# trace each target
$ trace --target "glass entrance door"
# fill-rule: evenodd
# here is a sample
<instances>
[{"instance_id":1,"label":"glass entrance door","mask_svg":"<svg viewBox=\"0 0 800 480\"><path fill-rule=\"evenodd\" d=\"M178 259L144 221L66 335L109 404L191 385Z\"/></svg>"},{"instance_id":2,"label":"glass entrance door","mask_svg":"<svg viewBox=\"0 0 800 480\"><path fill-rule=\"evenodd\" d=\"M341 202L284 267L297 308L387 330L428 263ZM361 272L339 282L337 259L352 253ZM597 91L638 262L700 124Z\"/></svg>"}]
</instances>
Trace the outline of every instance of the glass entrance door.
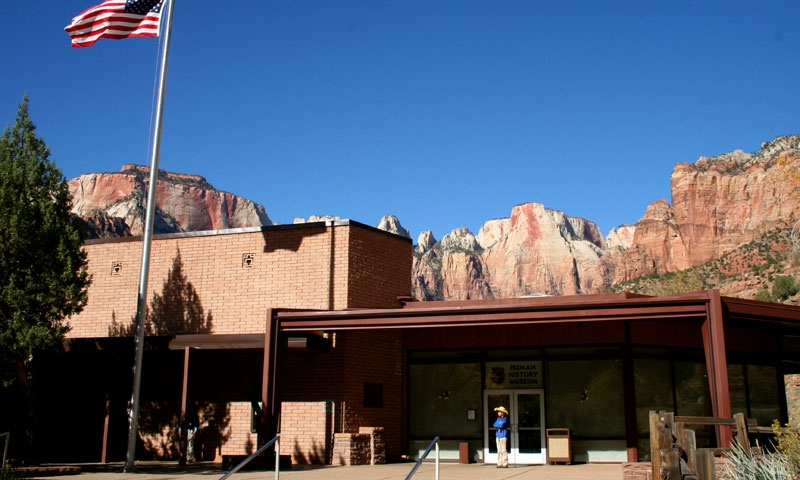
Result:
<instances>
[{"instance_id":1,"label":"glass entrance door","mask_svg":"<svg viewBox=\"0 0 800 480\"><path fill-rule=\"evenodd\" d=\"M501 405L509 409L509 426L508 445L509 463L520 464L542 464L546 462L543 394L543 390L485 390L484 395L485 414L484 423L484 462L489 463L497 463L497 451L494 430L492 426L497 416L494 408Z\"/></svg>"}]
</instances>

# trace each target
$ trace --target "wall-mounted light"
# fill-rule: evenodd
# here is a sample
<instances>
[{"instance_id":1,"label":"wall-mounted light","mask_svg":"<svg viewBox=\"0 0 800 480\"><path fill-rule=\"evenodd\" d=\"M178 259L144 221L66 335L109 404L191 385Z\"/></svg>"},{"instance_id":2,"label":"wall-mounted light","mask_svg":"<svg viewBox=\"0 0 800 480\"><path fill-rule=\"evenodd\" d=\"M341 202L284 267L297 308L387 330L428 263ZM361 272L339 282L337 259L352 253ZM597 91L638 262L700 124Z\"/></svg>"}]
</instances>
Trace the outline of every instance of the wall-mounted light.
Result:
<instances>
[{"instance_id":1,"label":"wall-mounted light","mask_svg":"<svg viewBox=\"0 0 800 480\"><path fill-rule=\"evenodd\" d=\"M438 398L441 399L448 399L451 393L451 392L449 389L448 391L444 391L439 394Z\"/></svg>"}]
</instances>

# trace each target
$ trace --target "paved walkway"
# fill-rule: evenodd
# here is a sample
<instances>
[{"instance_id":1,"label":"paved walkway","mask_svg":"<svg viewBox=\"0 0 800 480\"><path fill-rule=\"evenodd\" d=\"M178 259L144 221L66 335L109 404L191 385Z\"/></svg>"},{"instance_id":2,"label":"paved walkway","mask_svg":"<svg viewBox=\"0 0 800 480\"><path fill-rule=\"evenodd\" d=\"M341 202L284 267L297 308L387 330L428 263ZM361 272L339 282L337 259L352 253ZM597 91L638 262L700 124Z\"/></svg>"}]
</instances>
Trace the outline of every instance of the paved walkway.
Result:
<instances>
[{"instance_id":1,"label":"paved walkway","mask_svg":"<svg viewBox=\"0 0 800 480\"><path fill-rule=\"evenodd\" d=\"M480 464L469 464L441 463L439 473L440 480L499 480L503 479L526 480L622 480L622 464L535 465L513 465L506 469L499 469L492 465ZM226 472L221 470L218 464L197 464L184 468L176 465L154 464L137 464L136 473L121 473L122 467L106 467L101 471L86 467L78 474L37 476L33 478L69 480L207 480L221 478ZM414 463L392 463L392 464L369 466L294 466L290 469L280 470L278 478L296 480L404 480L413 467ZM229 477L232 480L270 480L276 478L274 471L258 471L252 470L238 472ZM413 476L413 480L426 480L435 478L435 464L426 462L419 467Z\"/></svg>"}]
</instances>

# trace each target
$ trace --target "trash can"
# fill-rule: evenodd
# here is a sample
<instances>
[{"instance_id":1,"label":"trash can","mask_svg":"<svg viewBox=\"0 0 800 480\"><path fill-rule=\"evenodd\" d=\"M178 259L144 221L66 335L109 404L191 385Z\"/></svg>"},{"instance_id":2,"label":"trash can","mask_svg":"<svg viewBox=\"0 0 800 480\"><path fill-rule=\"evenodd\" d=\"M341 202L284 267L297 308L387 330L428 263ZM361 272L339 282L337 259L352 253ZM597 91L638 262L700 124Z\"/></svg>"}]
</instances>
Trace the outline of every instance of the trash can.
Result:
<instances>
[{"instance_id":1,"label":"trash can","mask_svg":"<svg viewBox=\"0 0 800 480\"><path fill-rule=\"evenodd\" d=\"M572 447L570 430L566 428L552 428L546 430L547 454L547 463L552 464L559 462L570 464L572 463Z\"/></svg>"}]
</instances>

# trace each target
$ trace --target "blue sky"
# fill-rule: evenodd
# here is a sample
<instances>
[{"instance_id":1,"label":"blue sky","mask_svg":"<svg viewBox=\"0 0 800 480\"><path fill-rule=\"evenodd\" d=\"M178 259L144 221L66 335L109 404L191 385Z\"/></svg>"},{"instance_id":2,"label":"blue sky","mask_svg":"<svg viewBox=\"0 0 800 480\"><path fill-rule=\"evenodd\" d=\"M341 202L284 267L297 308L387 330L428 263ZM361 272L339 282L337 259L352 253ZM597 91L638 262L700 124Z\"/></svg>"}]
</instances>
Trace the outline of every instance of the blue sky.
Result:
<instances>
[{"instance_id":1,"label":"blue sky","mask_svg":"<svg viewBox=\"0 0 800 480\"><path fill-rule=\"evenodd\" d=\"M162 170L203 175L216 188L243 196L264 206L274 222L290 223L296 218L330 214L376 226L383 214L395 214L415 239L422 230L432 230L437 239L463 225L475 233L489 219L507 217L515 205L532 201L597 223L605 235L614 227L639 220L650 202L670 196L670 175L675 164L740 149L750 153L775 136L800 133L800 10L796 1L592 1L348 0L232 1L176 0L169 65L160 166ZM64 28L71 18L100 0L3 1L0 7L0 125L12 124L19 102L27 91L32 119L67 179L87 173L117 171L126 163L148 164L158 48L157 39L100 40L93 48L73 49Z\"/></svg>"}]
</instances>

